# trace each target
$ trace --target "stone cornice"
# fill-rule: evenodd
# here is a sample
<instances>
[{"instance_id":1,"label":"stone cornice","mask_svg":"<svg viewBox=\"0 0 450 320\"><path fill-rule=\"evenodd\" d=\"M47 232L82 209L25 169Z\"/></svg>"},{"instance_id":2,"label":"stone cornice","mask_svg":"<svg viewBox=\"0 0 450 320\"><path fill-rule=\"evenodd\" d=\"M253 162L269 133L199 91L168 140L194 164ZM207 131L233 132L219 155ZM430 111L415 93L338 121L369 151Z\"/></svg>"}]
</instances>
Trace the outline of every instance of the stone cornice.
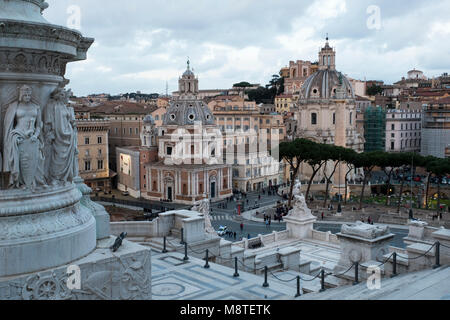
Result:
<instances>
[{"instance_id":1,"label":"stone cornice","mask_svg":"<svg viewBox=\"0 0 450 320\"><path fill-rule=\"evenodd\" d=\"M0 46L8 48L15 48L18 44L21 50L26 49L49 51L53 51L59 53L69 55L71 59L78 60L76 56L85 54L94 41L92 38L84 38L78 31L55 25L32 22L28 22L13 20L0 20ZM27 48L21 40L19 45L16 39L30 40L38 43L33 43L33 47ZM49 43L53 43L61 46L60 48L55 46L53 50L49 50ZM42 48L38 48L39 42L42 42Z\"/></svg>"}]
</instances>

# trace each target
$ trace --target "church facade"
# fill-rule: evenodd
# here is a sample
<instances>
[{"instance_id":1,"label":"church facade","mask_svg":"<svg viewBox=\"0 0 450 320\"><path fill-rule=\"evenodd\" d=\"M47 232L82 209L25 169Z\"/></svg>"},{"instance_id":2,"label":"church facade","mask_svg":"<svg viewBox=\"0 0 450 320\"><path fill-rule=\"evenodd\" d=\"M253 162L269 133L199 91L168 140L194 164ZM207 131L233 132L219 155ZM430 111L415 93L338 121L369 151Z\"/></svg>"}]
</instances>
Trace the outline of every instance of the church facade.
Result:
<instances>
[{"instance_id":1,"label":"church facade","mask_svg":"<svg viewBox=\"0 0 450 320\"><path fill-rule=\"evenodd\" d=\"M198 80L190 69L189 62L187 69L179 80L179 96L171 101L164 116L162 125L157 128L154 119L150 116L145 117L141 138L142 146L140 150L140 165L141 197L151 200L158 200L187 204L193 204L198 201L207 198L214 202L229 198L232 194L232 170L231 165L223 163L223 143L219 128L215 123L214 116L206 104L198 98Z\"/></svg>"},{"instance_id":2,"label":"church facade","mask_svg":"<svg viewBox=\"0 0 450 320\"><path fill-rule=\"evenodd\" d=\"M297 103L297 115L298 123L297 127L296 138L304 138L312 140L318 143L330 144L347 148L360 152L364 151L364 139L357 129L356 112L357 114L355 95L350 81L340 72L336 71L336 51L329 45L327 37L327 42L319 53L319 70L307 78L300 91L300 97ZM333 179L334 186L345 184L345 175L346 171L344 167L342 170L338 170ZM302 177L310 175L309 166L303 164L302 173ZM319 174L317 178L318 182L324 178L324 174ZM328 170L332 165L330 162L325 170ZM356 178L355 172L351 178Z\"/></svg>"}]
</instances>

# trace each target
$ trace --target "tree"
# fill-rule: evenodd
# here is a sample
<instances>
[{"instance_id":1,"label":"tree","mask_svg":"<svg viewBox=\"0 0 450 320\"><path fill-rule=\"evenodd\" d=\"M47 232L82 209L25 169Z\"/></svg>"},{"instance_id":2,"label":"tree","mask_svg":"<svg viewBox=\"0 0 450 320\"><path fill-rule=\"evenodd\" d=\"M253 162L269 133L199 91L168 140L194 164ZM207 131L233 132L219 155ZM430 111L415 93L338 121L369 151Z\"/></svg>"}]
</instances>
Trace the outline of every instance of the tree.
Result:
<instances>
[{"instance_id":1,"label":"tree","mask_svg":"<svg viewBox=\"0 0 450 320\"><path fill-rule=\"evenodd\" d=\"M329 175L327 175L327 166L324 167L324 176L326 180L326 184L325 197L323 206L325 209L329 195L329 186L331 182L331 179L334 175L339 165L343 159L344 155L347 151L349 149L347 149L343 147L331 145L328 145L325 147L327 156L327 161L330 160L334 161L334 164L331 171Z\"/></svg>"},{"instance_id":2,"label":"tree","mask_svg":"<svg viewBox=\"0 0 450 320\"><path fill-rule=\"evenodd\" d=\"M347 203L348 185L348 176L355 168L354 162L357 155L356 151L352 149L346 149L346 151L342 156L342 161L346 163L348 169L345 176L345 184L344 201L345 205Z\"/></svg>"},{"instance_id":3,"label":"tree","mask_svg":"<svg viewBox=\"0 0 450 320\"><path fill-rule=\"evenodd\" d=\"M432 161L427 164L428 165L427 170L433 172L438 179L438 187L437 194L438 192L437 212L439 215L440 209L440 204L441 196L440 187L442 180L442 178L446 175L450 173L450 160L448 159L442 159L436 158L436 159Z\"/></svg>"},{"instance_id":4,"label":"tree","mask_svg":"<svg viewBox=\"0 0 450 320\"><path fill-rule=\"evenodd\" d=\"M403 164L402 159L402 155L397 153L391 153L383 152L379 158L380 162L380 166L384 172L387 177L387 192L386 203L384 204L388 205L389 203L389 198L391 191L391 182L393 173L395 169L401 167Z\"/></svg>"},{"instance_id":5,"label":"tree","mask_svg":"<svg viewBox=\"0 0 450 320\"><path fill-rule=\"evenodd\" d=\"M272 92L267 88L262 87L258 87L257 89L252 90L248 90L246 93L248 94L249 100L254 101L258 104L263 103L271 103L272 99Z\"/></svg>"},{"instance_id":6,"label":"tree","mask_svg":"<svg viewBox=\"0 0 450 320\"><path fill-rule=\"evenodd\" d=\"M254 101L259 104L260 103L264 103L273 104L276 96L284 92L284 78L277 75L273 75L269 83L264 87L260 87L256 89L247 91L250 100Z\"/></svg>"},{"instance_id":7,"label":"tree","mask_svg":"<svg viewBox=\"0 0 450 320\"><path fill-rule=\"evenodd\" d=\"M397 213L400 213L401 202L402 202L404 184L406 177L406 167L413 164L414 163L420 163L421 160L419 155L412 153L399 153L398 156L398 162L399 168L403 171L402 176L401 184L399 193L399 197L397 205ZM411 170L413 169L412 167ZM411 179L413 178L412 176Z\"/></svg>"},{"instance_id":8,"label":"tree","mask_svg":"<svg viewBox=\"0 0 450 320\"><path fill-rule=\"evenodd\" d=\"M248 82L242 81L244 82L240 82L233 85L233 88L238 88L240 92L240 93L242 92L240 91L245 92L246 87L247 88L252 87L252 85Z\"/></svg>"},{"instance_id":9,"label":"tree","mask_svg":"<svg viewBox=\"0 0 450 320\"><path fill-rule=\"evenodd\" d=\"M327 153L329 149L328 150L328 145L324 144L320 144L316 143L313 148L308 151L309 153L307 158L306 163L308 163L312 169L312 174L308 183L307 191L305 197L306 201L308 201L311 187L315 177L322 167L325 165L329 158Z\"/></svg>"},{"instance_id":10,"label":"tree","mask_svg":"<svg viewBox=\"0 0 450 320\"><path fill-rule=\"evenodd\" d=\"M380 156L380 152L368 152L359 154L355 157L354 162L356 168L363 168L364 172L364 177L361 195L360 198L360 203L359 210L361 210L363 205L363 199L366 185L369 179L374 168L381 163Z\"/></svg>"},{"instance_id":11,"label":"tree","mask_svg":"<svg viewBox=\"0 0 450 320\"><path fill-rule=\"evenodd\" d=\"M309 140L305 139L297 139L291 142L282 142L279 146L279 150L280 158L285 160L290 166L292 172L290 189L289 193L289 197L288 208L290 208L292 199L294 183L298 175L299 170L301 165L305 160L309 158L309 153L314 147L315 143Z\"/></svg>"},{"instance_id":12,"label":"tree","mask_svg":"<svg viewBox=\"0 0 450 320\"><path fill-rule=\"evenodd\" d=\"M425 208L429 210L429 196L428 198L429 192L430 182L433 174L433 170L434 164L432 163L439 160L439 159L433 156L428 156L423 158L423 162L422 167L425 168L428 174L427 177L427 181L425 195Z\"/></svg>"},{"instance_id":13,"label":"tree","mask_svg":"<svg viewBox=\"0 0 450 320\"><path fill-rule=\"evenodd\" d=\"M383 91L382 87L377 85L374 85L368 88L367 89L367 94L370 96L374 96L382 93Z\"/></svg>"},{"instance_id":14,"label":"tree","mask_svg":"<svg viewBox=\"0 0 450 320\"><path fill-rule=\"evenodd\" d=\"M233 85L233 87L238 88L243 88L252 87L252 85L248 82L242 81L244 82L240 82Z\"/></svg>"}]
</instances>

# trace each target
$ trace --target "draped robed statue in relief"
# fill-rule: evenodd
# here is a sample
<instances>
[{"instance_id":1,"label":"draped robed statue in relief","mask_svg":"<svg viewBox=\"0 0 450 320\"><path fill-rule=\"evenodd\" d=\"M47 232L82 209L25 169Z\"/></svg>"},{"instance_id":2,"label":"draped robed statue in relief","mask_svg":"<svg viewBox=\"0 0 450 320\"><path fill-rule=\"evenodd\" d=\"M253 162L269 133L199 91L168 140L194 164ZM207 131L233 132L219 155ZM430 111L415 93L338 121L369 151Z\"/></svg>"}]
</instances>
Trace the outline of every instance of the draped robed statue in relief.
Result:
<instances>
[{"instance_id":1,"label":"draped robed statue in relief","mask_svg":"<svg viewBox=\"0 0 450 320\"><path fill-rule=\"evenodd\" d=\"M41 107L32 101L32 88L25 85L19 88L19 96L17 100L8 105L4 121L3 148L3 171L10 173L9 188L20 188L35 191L36 187L45 185L45 179L42 171L44 158L43 151L43 143L41 133L42 128Z\"/></svg>"},{"instance_id":2,"label":"draped robed statue in relief","mask_svg":"<svg viewBox=\"0 0 450 320\"><path fill-rule=\"evenodd\" d=\"M45 145L46 166L45 170L48 183L52 185L63 185L67 183L71 183L78 173L77 154L78 154L77 143L77 137L76 122L73 108L68 107L69 99L72 92L58 87L52 94L49 102L44 111L44 129Z\"/></svg>"}]
</instances>

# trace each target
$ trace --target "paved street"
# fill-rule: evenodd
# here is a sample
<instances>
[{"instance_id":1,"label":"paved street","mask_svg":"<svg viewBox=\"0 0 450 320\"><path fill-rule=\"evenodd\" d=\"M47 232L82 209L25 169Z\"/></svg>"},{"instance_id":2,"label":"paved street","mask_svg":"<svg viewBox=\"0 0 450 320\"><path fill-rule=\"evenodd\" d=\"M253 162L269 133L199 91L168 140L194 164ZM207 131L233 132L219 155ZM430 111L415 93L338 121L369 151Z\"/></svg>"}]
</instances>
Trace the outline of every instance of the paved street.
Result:
<instances>
[{"instance_id":1,"label":"paved street","mask_svg":"<svg viewBox=\"0 0 450 320\"><path fill-rule=\"evenodd\" d=\"M275 205L277 202L283 199L277 195L273 195L269 196L269 195L256 192L247 193L247 197L243 199L246 201L244 204L246 209L249 208L253 208L256 203L259 207L263 207L271 205ZM224 201L224 202L212 204L211 209L213 214L229 214L234 215L237 207L237 201L228 202ZM225 204L227 208L219 208L219 204ZM261 196L261 200L258 199L259 194ZM248 204L246 203L248 199Z\"/></svg>"},{"instance_id":2,"label":"paved street","mask_svg":"<svg viewBox=\"0 0 450 320\"><path fill-rule=\"evenodd\" d=\"M221 226L227 226L229 230L237 233L236 240L234 239L223 237L226 239L234 241L239 241L243 237L248 237L249 233L251 238L255 237L259 234L266 234L271 233L274 231L281 231L285 230L285 223L279 223L275 221L272 221L271 226L267 227L262 223L247 221L242 221L244 228L242 232L240 230L241 221L235 219L235 215L237 207L237 201L233 201L231 202L214 203L211 207L212 226L217 230ZM283 199L277 195L269 195L256 192L247 193L247 198L244 198L246 208L253 208L257 204L260 208L277 204L277 202ZM220 208L219 204L226 204L226 208ZM258 199L259 195L261 196L261 200ZM248 205L246 204L248 199Z\"/></svg>"}]
</instances>

